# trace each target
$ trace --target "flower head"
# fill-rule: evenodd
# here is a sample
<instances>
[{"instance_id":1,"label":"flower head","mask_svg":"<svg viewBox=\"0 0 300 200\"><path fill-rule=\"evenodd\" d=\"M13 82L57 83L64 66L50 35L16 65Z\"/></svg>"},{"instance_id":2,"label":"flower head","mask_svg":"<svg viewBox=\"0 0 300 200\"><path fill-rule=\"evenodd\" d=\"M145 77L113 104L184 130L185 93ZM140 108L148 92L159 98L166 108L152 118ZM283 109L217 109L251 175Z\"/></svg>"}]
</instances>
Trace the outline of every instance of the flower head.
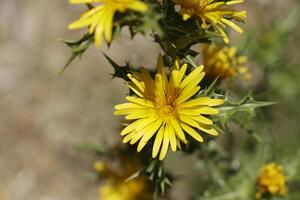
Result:
<instances>
[{"instance_id":1,"label":"flower head","mask_svg":"<svg viewBox=\"0 0 300 200\"><path fill-rule=\"evenodd\" d=\"M229 19L233 19L240 22L245 20L247 16L246 15L246 11L236 11L232 9L228 8L228 6L235 4L243 3L243 0L229 0L227 1L223 0L219 1L213 0L173 0L175 4L180 5L180 13L182 14L184 21L192 17L200 19L202 23L201 24L202 28L207 29L207 24L211 24L216 31L220 33L225 43L229 43L229 39L224 31L225 26L229 26L238 32L242 34L243 30Z\"/></svg>"},{"instance_id":2,"label":"flower head","mask_svg":"<svg viewBox=\"0 0 300 200\"><path fill-rule=\"evenodd\" d=\"M237 76L242 78L245 80L249 80L251 77L251 73L246 65L247 61L247 57L242 55L237 55L237 47L229 47L227 46L223 47L219 47L215 45L204 45L202 48L202 53L203 57L202 57L205 67L204 71L206 72L206 77L213 80L218 77L223 80L229 79Z\"/></svg>"},{"instance_id":3,"label":"flower head","mask_svg":"<svg viewBox=\"0 0 300 200\"><path fill-rule=\"evenodd\" d=\"M198 85L204 76L203 66L199 66L186 76L187 64L180 66L178 60L174 65L169 75L164 67L162 58L160 56L157 67L158 71L156 72L154 80L145 69L141 69L141 72L129 74L128 76L131 81L128 84L129 87L137 96L127 96L128 103L117 105L115 115L126 115L125 119L133 121L121 132L121 136L125 136L123 142L125 143L129 142L133 145L139 141L137 152L141 151L150 139L155 135L152 154L154 159L160 151L159 159L162 160L164 159L170 146L173 151L177 151L177 144L181 142L187 144L186 133L201 143L203 139L198 131L202 131L215 136L219 133L212 127L213 121L206 117L206 115L214 115L218 114L218 110L211 107L221 105L224 101L221 99L214 99L207 97L193 97L199 92L200 88Z\"/></svg>"},{"instance_id":4,"label":"flower head","mask_svg":"<svg viewBox=\"0 0 300 200\"><path fill-rule=\"evenodd\" d=\"M258 190L256 193L256 199L260 199L263 195L282 196L287 194L286 179L282 166L278 165L274 163L270 163L262 167L260 174L257 181Z\"/></svg>"},{"instance_id":5,"label":"flower head","mask_svg":"<svg viewBox=\"0 0 300 200\"><path fill-rule=\"evenodd\" d=\"M134 200L147 199L151 200L150 195L146 196L145 197L144 191L145 193L144 183L145 182L140 179L135 179L128 182L123 182L125 181L117 183L109 183L102 186L98 189L99 196L99 200Z\"/></svg>"},{"instance_id":6,"label":"flower head","mask_svg":"<svg viewBox=\"0 0 300 200\"><path fill-rule=\"evenodd\" d=\"M139 12L145 12L147 9L147 5L139 0L70 0L70 3L76 4L83 3L101 3L100 5L95 7L88 11L83 14L80 19L74 22L69 25L69 29L75 29L84 27L89 26L89 33L94 35L95 42L96 46L100 47L101 46L103 35L105 38L106 42L110 43L112 39L113 19L116 12L125 12L127 9Z\"/></svg>"},{"instance_id":7,"label":"flower head","mask_svg":"<svg viewBox=\"0 0 300 200\"><path fill-rule=\"evenodd\" d=\"M114 148L113 160L99 161L94 162L94 170L98 173L101 178L101 180L105 180L103 184L99 187L98 191L99 195L99 200L141 200L139 199L150 200L151 198L150 189L149 187L150 185L148 181L145 177L137 177L131 180L126 181L132 174L137 172L142 166L140 157L137 156L137 153L129 154L129 150L118 148Z\"/></svg>"}]
</instances>

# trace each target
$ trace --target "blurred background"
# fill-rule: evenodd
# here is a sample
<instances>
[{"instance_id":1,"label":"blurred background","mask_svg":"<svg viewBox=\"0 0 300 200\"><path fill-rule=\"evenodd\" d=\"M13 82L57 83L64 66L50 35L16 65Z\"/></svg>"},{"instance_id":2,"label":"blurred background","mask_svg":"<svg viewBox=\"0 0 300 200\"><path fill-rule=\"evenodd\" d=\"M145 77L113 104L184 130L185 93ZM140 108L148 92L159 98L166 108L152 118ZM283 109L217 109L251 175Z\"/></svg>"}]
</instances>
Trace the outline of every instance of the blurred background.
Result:
<instances>
[{"instance_id":1,"label":"blurred background","mask_svg":"<svg viewBox=\"0 0 300 200\"><path fill-rule=\"evenodd\" d=\"M119 118L113 117L114 105L123 101L127 91L122 81L111 78L112 69L99 50L94 47L88 49L81 61L76 60L63 74L58 74L70 55L69 49L59 40L64 39L78 39L81 31L67 31L68 24L76 19L85 10L84 6L69 5L67 1L2 0L0 8L0 172L0 200L85 200L97 199L97 190L99 184L89 179L88 174L95 159L92 155L79 153L73 146L83 142L111 145L119 143ZM249 16L242 35L232 34L234 44L248 57L250 70L253 74L253 79L238 93L245 95L250 88L257 99L278 102L275 106L261 110L252 123L261 137L268 135L267 143L271 145L261 152L269 151L267 158L280 160L290 156L294 159L300 159L299 147L300 135L300 108L298 104L300 96L299 60L300 29L299 25L300 17L299 1L291 0L280 1L262 0L245 1L246 8ZM121 38L113 42L109 51L105 46L104 51L121 65L127 61L144 66L153 66L161 49L150 39L137 35L132 42L125 29ZM185 192L173 199L187 199L192 192L183 183L192 180L179 180L175 185L178 193ZM190 166L191 170L197 170Z\"/></svg>"}]
</instances>

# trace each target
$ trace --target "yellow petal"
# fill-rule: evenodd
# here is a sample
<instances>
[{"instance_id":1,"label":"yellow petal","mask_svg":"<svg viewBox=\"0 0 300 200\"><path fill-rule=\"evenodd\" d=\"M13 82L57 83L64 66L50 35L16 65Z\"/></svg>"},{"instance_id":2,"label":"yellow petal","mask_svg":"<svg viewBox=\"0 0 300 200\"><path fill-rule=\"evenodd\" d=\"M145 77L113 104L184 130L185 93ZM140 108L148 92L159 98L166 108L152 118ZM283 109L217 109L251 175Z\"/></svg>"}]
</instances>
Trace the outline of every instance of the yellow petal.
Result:
<instances>
[{"instance_id":1,"label":"yellow petal","mask_svg":"<svg viewBox=\"0 0 300 200\"><path fill-rule=\"evenodd\" d=\"M203 138L201 137L199 133L189 126L184 123L180 123L181 127L185 130L185 132L195 139L196 140L200 142L203 142Z\"/></svg>"},{"instance_id":2,"label":"yellow petal","mask_svg":"<svg viewBox=\"0 0 300 200\"><path fill-rule=\"evenodd\" d=\"M113 18L115 11L112 11L108 13L107 16L105 23L105 29L104 27L105 33L104 31L105 38L108 43L110 43L112 39L112 35L113 23Z\"/></svg>"},{"instance_id":3,"label":"yellow petal","mask_svg":"<svg viewBox=\"0 0 300 200\"><path fill-rule=\"evenodd\" d=\"M157 119L156 117L148 117L150 118L140 119L144 121L141 121L140 123L136 125L135 130L138 131L139 131L150 124L155 122Z\"/></svg>"},{"instance_id":4,"label":"yellow petal","mask_svg":"<svg viewBox=\"0 0 300 200\"><path fill-rule=\"evenodd\" d=\"M132 10L139 12L145 12L149 9L148 8L147 4L144 3L140 1L135 1L131 3L129 3L129 5L127 7Z\"/></svg>"},{"instance_id":5,"label":"yellow petal","mask_svg":"<svg viewBox=\"0 0 300 200\"><path fill-rule=\"evenodd\" d=\"M149 112L147 110L147 108L143 107L141 108L132 108L124 109L116 110L114 113L114 115L124 115L138 113L145 113Z\"/></svg>"},{"instance_id":6,"label":"yellow petal","mask_svg":"<svg viewBox=\"0 0 300 200\"><path fill-rule=\"evenodd\" d=\"M137 95L142 98L144 97L144 95L143 91L142 91L133 84L135 83L129 82L131 83L127 83L127 86Z\"/></svg>"},{"instance_id":7,"label":"yellow petal","mask_svg":"<svg viewBox=\"0 0 300 200\"><path fill-rule=\"evenodd\" d=\"M220 105L224 103L224 100L222 99L212 99L208 97L199 97L201 98L192 99L194 100L187 101L177 106L180 107L189 108L191 107L207 105L210 106L216 106Z\"/></svg>"},{"instance_id":8,"label":"yellow petal","mask_svg":"<svg viewBox=\"0 0 300 200\"><path fill-rule=\"evenodd\" d=\"M217 109L209 107L203 107L196 110L201 114L205 114L212 115L219 114L219 111Z\"/></svg>"},{"instance_id":9,"label":"yellow petal","mask_svg":"<svg viewBox=\"0 0 300 200\"><path fill-rule=\"evenodd\" d=\"M97 26L95 33L94 32L95 43L97 47L101 47L102 40L103 36L103 27L101 26Z\"/></svg>"},{"instance_id":10,"label":"yellow petal","mask_svg":"<svg viewBox=\"0 0 300 200\"><path fill-rule=\"evenodd\" d=\"M132 138L130 142L131 145L135 144L138 140L140 140L147 131L152 128L154 124L153 123L140 130L136 132L136 133Z\"/></svg>"},{"instance_id":11,"label":"yellow petal","mask_svg":"<svg viewBox=\"0 0 300 200\"><path fill-rule=\"evenodd\" d=\"M223 22L234 29L236 31L239 33L242 33L243 31L241 28L231 21L224 18L223 17L221 21Z\"/></svg>"},{"instance_id":12,"label":"yellow petal","mask_svg":"<svg viewBox=\"0 0 300 200\"><path fill-rule=\"evenodd\" d=\"M124 104L119 104L115 106L115 109L120 110L121 109L136 108L143 108L143 106L137 104L131 103L122 103Z\"/></svg>"},{"instance_id":13,"label":"yellow petal","mask_svg":"<svg viewBox=\"0 0 300 200\"><path fill-rule=\"evenodd\" d=\"M180 83L182 80L185 74L187 68L187 64L183 64L179 71L177 78L179 80L176 80Z\"/></svg>"},{"instance_id":14,"label":"yellow petal","mask_svg":"<svg viewBox=\"0 0 300 200\"><path fill-rule=\"evenodd\" d=\"M137 151L140 152L151 138L157 131L160 127L162 123L162 120L157 120L154 124L144 135L140 141L137 148Z\"/></svg>"},{"instance_id":15,"label":"yellow petal","mask_svg":"<svg viewBox=\"0 0 300 200\"><path fill-rule=\"evenodd\" d=\"M129 114L124 118L127 120L131 120L143 118L150 117L156 114L151 112L150 112L146 110L140 109L139 109L135 111L131 111L130 114ZM119 111L121 111L120 109ZM118 112L117 110L116 112Z\"/></svg>"},{"instance_id":16,"label":"yellow petal","mask_svg":"<svg viewBox=\"0 0 300 200\"><path fill-rule=\"evenodd\" d=\"M228 5L239 4L244 2L244 0L232 0L225 3Z\"/></svg>"},{"instance_id":17,"label":"yellow petal","mask_svg":"<svg viewBox=\"0 0 300 200\"><path fill-rule=\"evenodd\" d=\"M145 85L141 82L136 79L132 74L128 74L127 76L134 84L140 91L144 92L145 88Z\"/></svg>"},{"instance_id":18,"label":"yellow petal","mask_svg":"<svg viewBox=\"0 0 300 200\"><path fill-rule=\"evenodd\" d=\"M196 128L200 127L199 126L199 124L194 120L192 118L185 115L183 115L179 114L179 119L183 122L187 124Z\"/></svg>"},{"instance_id":19,"label":"yellow petal","mask_svg":"<svg viewBox=\"0 0 300 200\"><path fill-rule=\"evenodd\" d=\"M218 131L217 131L213 128L212 127L208 128L206 128L202 126L200 126L199 129L204 132L210 134L208 135L217 136L219 135Z\"/></svg>"},{"instance_id":20,"label":"yellow petal","mask_svg":"<svg viewBox=\"0 0 300 200\"><path fill-rule=\"evenodd\" d=\"M141 123L142 120L145 120L143 119L139 119L141 120L137 120L127 126L121 131L121 135L123 136L133 131L134 129L135 131L136 126L140 123Z\"/></svg>"},{"instance_id":21,"label":"yellow petal","mask_svg":"<svg viewBox=\"0 0 300 200\"><path fill-rule=\"evenodd\" d=\"M175 134L173 127L169 125L168 132L170 139L170 145L173 152L175 152L177 149L177 142Z\"/></svg>"},{"instance_id":22,"label":"yellow petal","mask_svg":"<svg viewBox=\"0 0 300 200\"><path fill-rule=\"evenodd\" d=\"M181 82L180 87L180 88L184 88L185 87L196 78L197 78L202 71L204 67L202 66L197 67L195 70L194 70Z\"/></svg>"},{"instance_id":23,"label":"yellow petal","mask_svg":"<svg viewBox=\"0 0 300 200\"><path fill-rule=\"evenodd\" d=\"M168 151L169 143L169 139L170 139L169 135L167 131L164 131L163 142L159 158L159 160L163 160L166 156Z\"/></svg>"},{"instance_id":24,"label":"yellow petal","mask_svg":"<svg viewBox=\"0 0 300 200\"><path fill-rule=\"evenodd\" d=\"M164 123L160 128L155 138L155 141L153 146L152 155L153 158L157 158L155 157L157 156L160 149L164 134Z\"/></svg>"},{"instance_id":25,"label":"yellow petal","mask_svg":"<svg viewBox=\"0 0 300 200\"><path fill-rule=\"evenodd\" d=\"M225 43L228 44L229 43L229 39L225 32L218 26L214 26L221 35Z\"/></svg>"},{"instance_id":26,"label":"yellow petal","mask_svg":"<svg viewBox=\"0 0 300 200\"><path fill-rule=\"evenodd\" d=\"M68 26L68 29L73 30L71 29L76 29L85 27L90 25L92 20L91 19L87 19L81 20L82 19L78 20L72 23Z\"/></svg>"},{"instance_id":27,"label":"yellow petal","mask_svg":"<svg viewBox=\"0 0 300 200\"><path fill-rule=\"evenodd\" d=\"M191 118L199 123L206 125L212 125L213 123L213 121L203 116L200 115L195 117L191 116Z\"/></svg>"},{"instance_id":28,"label":"yellow petal","mask_svg":"<svg viewBox=\"0 0 300 200\"><path fill-rule=\"evenodd\" d=\"M183 133L182 129L179 124L177 120L173 118L171 118L171 122L173 127L175 130L175 132L180 141L181 141L186 144L187 142L186 137L185 139L184 131Z\"/></svg>"},{"instance_id":29,"label":"yellow petal","mask_svg":"<svg viewBox=\"0 0 300 200\"><path fill-rule=\"evenodd\" d=\"M151 101L141 98L134 97L130 96L127 96L126 99L131 102L134 103L144 106L152 108L154 107L154 103Z\"/></svg>"},{"instance_id":30,"label":"yellow petal","mask_svg":"<svg viewBox=\"0 0 300 200\"><path fill-rule=\"evenodd\" d=\"M199 116L201 114L199 110L197 109L179 109L176 111L180 114L183 114L189 116Z\"/></svg>"},{"instance_id":31,"label":"yellow petal","mask_svg":"<svg viewBox=\"0 0 300 200\"><path fill-rule=\"evenodd\" d=\"M133 136L137 133L134 131L130 133L125 136L122 142L125 143L129 142L133 137Z\"/></svg>"},{"instance_id":32,"label":"yellow petal","mask_svg":"<svg viewBox=\"0 0 300 200\"><path fill-rule=\"evenodd\" d=\"M190 17L191 19L191 15L187 14L183 14L183 20L185 21L189 19Z\"/></svg>"},{"instance_id":33,"label":"yellow petal","mask_svg":"<svg viewBox=\"0 0 300 200\"><path fill-rule=\"evenodd\" d=\"M187 86L187 88L186 86L182 92L181 92L179 96L176 100L176 102L175 100L176 105L181 104L183 102L184 102L196 94L200 89L200 87L199 86L193 87L195 86Z\"/></svg>"}]
</instances>

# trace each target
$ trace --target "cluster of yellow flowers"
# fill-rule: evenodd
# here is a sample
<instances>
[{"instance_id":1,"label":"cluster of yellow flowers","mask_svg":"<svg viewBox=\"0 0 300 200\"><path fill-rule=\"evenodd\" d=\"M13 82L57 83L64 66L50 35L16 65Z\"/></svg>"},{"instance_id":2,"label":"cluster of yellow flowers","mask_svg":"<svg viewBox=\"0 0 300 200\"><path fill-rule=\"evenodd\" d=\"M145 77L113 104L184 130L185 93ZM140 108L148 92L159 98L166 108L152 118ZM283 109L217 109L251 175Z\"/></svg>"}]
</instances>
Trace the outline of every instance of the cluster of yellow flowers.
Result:
<instances>
[{"instance_id":1,"label":"cluster of yellow flowers","mask_svg":"<svg viewBox=\"0 0 300 200\"><path fill-rule=\"evenodd\" d=\"M194 31L201 33L208 33L211 29L221 37L223 45L209 44L201 45L202 65L197 66L193 63L185 63L176 56L182 56L181 52L175 55L164 49L168 62L164 60L162 55L159 55L155 71L151 73L143 67L134 71L128 69L123 78L131 92L126 98L127 102L115 106L115 115L125 115L126 127L120 132L124 142L133 145L137 144L137 152L142 151L148 143L152 145L152 158L157 158L161 161L165 159L170 148L174 152L181 149L181 145L193 140L204 142L203 133L213 136L219 135L213 116L220 114L218 107L225 102L223 98L206 95L200 86L206 80L213 80L218 77L222 80L228 80L234 77L241 77L243 81L251 79L251 74L247 66L247 57L239 54L236 47L228 45L229 41L225 28L230 27L240 34L244 31L235 22L244 22L247 16L246 10L237 11L231 6L245 2L241 0L173 0L167 2L174 7L172 14L177 15L176 20L185 25L192 21ZM88 33L93 36L96 46L101 47L103 38L109 45L112 41L114 31L118 23L119 14L134 14L139 17L144 13L150 10L150 3L163 5L164 1L120 0L69 0L73 4L87 4L89 8L79 19L69 25L69 29L75 29L88 27ZM136 159L135 155L125 156L120 154L113 166L108 163L98 161L94 163L94 168L101 176L106 178L106 182L99 189L99 200L131 200L150 199L148 184L145 179L140 178L123 182L141 167L140 159ZM263 167L257 181L257 191L254 198L260 199L266 195L277 196L287 195L286 177L281 166L271 163ZM195 44L199 43L198 39Z\"/></svg>"},{"instance_id":2,"label":"cluster of yellow flowers","mask_svg":"<svg viewBox=\"0 0 300 200\"><path fill-rule=\"evenodd\" d=\"M186 134L198 141L203 143L203 139L199 132L201 131L213 136L217 136L218 132L213 125L213 121L207 116L212 115L216 115L220 112L215 107L223 104L224 100L220 99L214 99L207 97L196 97L200 90L199 84L206 73L207 77L214 76L219 76L224 79L239 75L240 74L246 79L250 78L250 73L245 65L246 57L236 55L236 48L232 47L224 47L208 46L203 48L204 66L199 66L189 73L187 69L187 64L179 65L180 60L175 60L173 65L170 70L165 67L161 55L158 60L157 69L154 79L143 67L139 72L130 72L127 76L130 81L126 84L135 94L127 97L128 103L121 104L115 106L116 110L115 115L126 115L125 119L128 120L128 124L120 134L124 137L123 142L133 144L138 142L137 149L138 152L142 150L151 138L155 138L151 157L156 158L159 153L159 159L162 160L166 157L169 147L175 152L181 143L186 144L188 140ZM129 10L136 12L143 13L147 11L149 6L145 3L139 0L69 0L74 4L79 4L83 3L88 4L90 9L82 15L80 19L70 24L69 29L81 28L87 26L90 34L94 34L94 39L96 46L101 47L103 35L107 43L111 43L114 24L114 16L118 13L123 13ZM226 44L230 41L223 29L228 26L241 33L242 29L230 20L235 20L241 23L246 17L246 11L236 11L230 8L231 5L243 3L243 0L223 0L219 1L211 0L173 0L174 4L180 6L179 12L185 21L191 18L200 20L202 29L207 29L211 26L221 35ZM95 6L91 3L97 3L100 5Z\"/></svg>"},{"instance_id":3,"label":"cluster of yellow flowers","mask_svg":"<svg viewBox=\"0 0 300 200\"><path fill-rule=\"evenodd\" d=\"M202 48L202 57L205 68L204 70L206 73L206 77L213 80L217 77L223 80L227 80L236 77L240 77L245 80L251 79L251 74L246 64L247 62L247 57L242 55L237 55L237 47L231 47L227 46L223 47L219 47L215 45L204 45Z\"/></svg>"},{"instance_id":4,"label":"cluster of yellow flowers","mask_svg":"<svg viewBox=\"0 0 300 200\"><path fill-rule=\"evenodd\" d=\"M200 83L205 79L214 80L217 76L222 80L227 80L236 77L240 77L244 80L248 80L252 77L247 66L247 57L239 54L236 47L227 45L229 39L224 29L229 26L240 34L244 31L234 22L244 22L247 16L246 10L237 11L231 6L243 3L243 0L171 0L171 4L179 9L174 9L174 13L178 15L177 20L185 24L189 19L200 24L195 28L198 33L198 28L204 31L213 30L222 38L226 46L219 46L212 44L201 46L202 65L192 67L178 58L169 54L168 67L161 54L158 58L156 69L152 74L144 68L133 71L126 71L126 83L131 92L126 98L127 102L115 106L115 115L125 115L126 127L120 132L124 143L137 144L137 152L142 151L149 142L152 146L152 157L162 161L166 158L169 148L174 152L181 148L181 144L186 144L192 139L200 142L204 141L202 132L212 136L219 136L213 116L219 114L218 106L222 106L225 99L205 96L201 92ZM70 24L68 28L73 29L88 27L88 33L94 36L94 41L97 47L101 47L103 38L108 44L112 42L116 15L130 11L134 13L146 13L149 9L148 3L140 0L69 0L73 4L88 4L90 9L82 15L80 19ZM129 200L148 199L147 186L145 179L135 179L125 183L126 178L138 169L141 164L130 158L132 162L122 161L122 166L116 169L103 162L95 162L94 168L98 173L107 178L107 183L100 187L99 192L101 200ZM283 195L287 194L286 179L282 167L271 163L262 168L257 184L258 188L255 198L259 199L266 195Z\"/></svg>"},{"instance_id":5,"label":"cluster of yellow flowers","mask_svg":"<svg viewBox=\"0 0 300 200\"><path fill-rule=\"evenodd\" d=\"M243 33L243 30L229 19L233 19L239 22L242 22L246 19L247 15L246 11L236 11L227 7L231 5L243 3L243 0L230 0L226 1L204 0L174 0L175 4L180 6L181 8L180 12L184 20L188 20L190 18L198 18L201 22L201 27L206 30L211 25L222 37L225 43L229 43L229 38L223 29L226 25L229 26L239 33ZM131 10L142 13L147 11L148 7L145 3L139 0L70 0L70 3L74 4L89 3L100 3L102 4L91 9L83 14L80 19L69 25L69 29L75 29L89 26L89 33L94 35L96 46L100 47L104 35L106 42L110 43L112 39L112 33L115 13L119 12L122 13L128 10Z\"/></svg>"},{"instance_id":6,"label":"cluster of yellow flowers","mask_svg":"<svg viewBox=\"0 0 300 200\"><path fill-rule=\"evenodd\" d=\"M260 174L258 178L257 183L258 189L255 198L258 199L262 198L265 195L280 196L287 195L286 177L284 174L283 167L274 163L270 163L262 167Z\"/></svg>"}]
</instances>

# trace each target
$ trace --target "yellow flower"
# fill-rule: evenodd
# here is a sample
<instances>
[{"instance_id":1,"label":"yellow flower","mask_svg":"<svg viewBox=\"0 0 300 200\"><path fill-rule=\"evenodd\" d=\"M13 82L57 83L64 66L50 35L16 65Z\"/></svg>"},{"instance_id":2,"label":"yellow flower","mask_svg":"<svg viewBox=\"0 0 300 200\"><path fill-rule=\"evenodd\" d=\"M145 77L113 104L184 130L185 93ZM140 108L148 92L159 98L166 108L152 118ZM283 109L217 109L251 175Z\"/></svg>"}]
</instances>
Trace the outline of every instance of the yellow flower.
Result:
<instances>
[{"instance_id":1,"label":"yellow flower","mask_svg":"<svg viewBox=\"0 0 300 200\"><path fill-rule=\"evenodd\" d=\"M260 175L257 180L258 190L255 195L256 199L260 199L262 196L266 194L274 196L283 196L287 194L286 179L282 166L278 165L274 163L270 163L264 166L263 166L261 170Z\"/></svg>"},{"instance_id":2,"label":"yellow flower","mask_svg":"<svg viewBox=\"0 0 300 200\"><path fill-rule=\"evenodd\" d=\"M142 168L141 160L135 151L134 153L128 154L129 153L128 149L122 149L118 147L115 147L113 153L113 160L109 159L105 161L98 161L94 162L94 169L100 176L102 181L104 179L103 185L100 186L98 190L99 196L99 200L151 200L150 186L149 181L144 177L138 177L134 179L127 181L125 180Z\"/></svg>"},{"instance_id":3,"label":"yellow flower","mask_svg":"<svg viewBox=\"0 0 300 200\"><path fill-rule=\"evenodd\" d=\"M116 110L115 115L126 115L125 119L133 121L121 132L121 136L125 136L123 142L126 143L130 141L132 145L138 142L137 151L140 152L151 138L155 135L155 139L153 147L152 156L154 158L160 153L159 159L163 160L166 156L169 146L170 146L173 152L177 150L177 144L181 142L185 144L187 143L185 132L199 142L203 142L203 139L197 130L202 131L214 136L218 136L218 132L212 127L213 121L207 118L206 115L215 115L219 113L218 110L211 107L223 104L224 100L220 99L214 99L207 97L198 97L190 99L199 92L200 88L198 85L204 76L203 66L199 66L186 76L187 64L180 66L178 61L176 61L169 75L163 64L162 56L160 57L157 66L158 71L153 79L147 71L142 68L141 72L128 74L129 79L132 81L128 83L129 87L137 96L127 96L128 103L121 104L115 106Z\"/></svg>"},{"instance_id":4,"label":"yellow flower","mask_svg":"<svg viewBox=\"0 0 300 200\"><path fill-rule=\"evenodd\" d=\"M96 46L99 47L101 46L103 35L105 38L106 42L110 43L112 39L113 19L116 12L125 12L127 9L139 12L145 12L148 8L146 4L138 0L70 0L70 3L76 4L85 3L101 3L99 6L95 7L88 11L83 14L80 19L74 22L69 25L69 29L75 29L84 27L89 26L89 33L92 34L94 33L94 37Z\"/></svg>"},{"instance_id":5,"label":"yellow flower","mask_svg":"<svg viewBox=\"0 0 300 200\"><path fill-rule=\"evenodd\" d=\"M99 200L140 200L142 199L147 200L151 200L150 195L145 195L145 184L143 180L141 179L135 179L128 182L110 183L104 185L100 187L98 191L99 193Z\"/></svg>"},{"instance_id":6,"label":"yellow flower","mask_svg":"<svg viewBox=\"0 0 300 200\"><path fill-rule=\"evenodd\" d=\"M223 0L219 1L211 0L173 0L175 4L180 5L180 13L182 14L184 21L192 17L201 19L201 24L202 28L207 29L207 24L211 24L214 27L216 31L220 33L225 43L230 42L224 30L225 26L229 26L241 34L243 31L242 29L230 20L231 19L241 22L245 20L247 16L246 11L236 11L227 7L230 5L243 3L243 0L229 0L227 1Z\"/></svg>"},{"instance_id":7,"label":"yellow flower","mask_svg":"<svg viewBox=\"0 0 300 200\"><path fill-rule=\"evenodd\" d=\"M247 57L245 56L237 55L237 47L229 47L227 46L223 47L219 47L215 45L204 45L202 49L202 56L205 67L204 71L206 72L206 77L213 80L218 77L222 80L224 80L239 76L245 80L249 80L251 77L251 73L246 65L247 61Z\"/></svg>"},{"instance_id":8,"label":"yellow flower","mask_svg":"<svg viewBox=\"0 0 300 200\"><path fill-rule=\"evenodd\" d=\"M100 161L96 161L95 163L94 161L94 170L99 173L101 173L105 171L106 170L106 166L104 162Z\"/></svg>"}]
</instances>

